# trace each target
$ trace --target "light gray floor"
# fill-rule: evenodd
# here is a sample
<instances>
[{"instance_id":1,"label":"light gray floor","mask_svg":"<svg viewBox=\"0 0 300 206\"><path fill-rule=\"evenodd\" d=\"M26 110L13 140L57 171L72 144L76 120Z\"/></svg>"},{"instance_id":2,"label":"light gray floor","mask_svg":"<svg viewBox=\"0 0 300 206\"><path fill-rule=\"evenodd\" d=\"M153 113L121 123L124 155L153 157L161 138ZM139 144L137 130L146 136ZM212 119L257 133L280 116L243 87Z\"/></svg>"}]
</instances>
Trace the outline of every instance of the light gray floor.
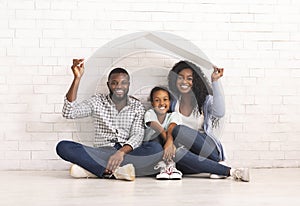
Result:
<instances>
[{"instance_id":1,"label":"light gray floor","mask_svg":"<svg viewBox=\"0 0 300 206\"><path fill-rule=\"evenodd\" d=\"M154 205L211 205L209 206L218 205L242 206L249 205L253 206L266 205L276 205L280 206L287 205L300 205L300 169L289 169L251 169L251 183L237 182L231 179L215 180L196 176L190 177L184 177L183 180L171 181L159 181L152 178L138 178L133 182L129 182L117 180L97 179L74 179L68 176L68 171L0 171L0 206L27 205L36 205L40 206L49 205L123 205L139 205L143 206Z\"/></svg>"}]
</instances>

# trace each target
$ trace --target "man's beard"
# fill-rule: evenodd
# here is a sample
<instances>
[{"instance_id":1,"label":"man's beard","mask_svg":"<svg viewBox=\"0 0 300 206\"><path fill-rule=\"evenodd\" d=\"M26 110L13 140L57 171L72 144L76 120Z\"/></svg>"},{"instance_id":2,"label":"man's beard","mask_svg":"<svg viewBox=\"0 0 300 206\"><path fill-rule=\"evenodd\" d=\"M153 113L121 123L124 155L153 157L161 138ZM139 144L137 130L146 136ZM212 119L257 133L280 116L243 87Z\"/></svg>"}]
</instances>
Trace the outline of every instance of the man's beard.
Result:
<instances>
[{"instance_id":1,"label":"man's beard","mask_svg":"<svg viewBox=\"0 0 300 206\"><path fill-rule=\"evenodd\" d=\"M110 95L111 99L117 102L119 102L126 99L127 98L128 90L127 92L125 91L124 90L124 95L120 96L116 95L113 91L109 89L110 91Z\"/></svg>"}]
</instances>

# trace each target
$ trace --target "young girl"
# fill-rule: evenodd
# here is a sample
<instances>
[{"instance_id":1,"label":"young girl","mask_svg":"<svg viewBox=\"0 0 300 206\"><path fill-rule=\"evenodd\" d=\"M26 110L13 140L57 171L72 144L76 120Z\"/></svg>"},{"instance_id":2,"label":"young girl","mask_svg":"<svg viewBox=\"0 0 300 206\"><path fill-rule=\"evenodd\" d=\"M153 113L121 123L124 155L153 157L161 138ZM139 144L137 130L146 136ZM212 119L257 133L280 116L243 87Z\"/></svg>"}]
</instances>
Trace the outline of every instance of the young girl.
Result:
<instances>
[{"instance_id":1,"label":"young girl","mask_svg":"<svg viewBox=\"0 0 300 206\"><path fill-rule=\"evenodd\" d=\"M178 114L174 112L173 113L169 113L171 96L169 92L166 88L160 87L154 87L151 91L150 95L150 99L152 108L147 111L144 118L147 129L146 130L145 141L159 141L163 146L164 150L163 159L165 161L161 161L155 166L155 170L160 168L160 173L155 177L158 179L182 179L182 173L175 168L175 163L173 159L175 155L176 148L173 143L172 131L175 126L181 123L181 120Z\"/></svg>"}]
</instances>

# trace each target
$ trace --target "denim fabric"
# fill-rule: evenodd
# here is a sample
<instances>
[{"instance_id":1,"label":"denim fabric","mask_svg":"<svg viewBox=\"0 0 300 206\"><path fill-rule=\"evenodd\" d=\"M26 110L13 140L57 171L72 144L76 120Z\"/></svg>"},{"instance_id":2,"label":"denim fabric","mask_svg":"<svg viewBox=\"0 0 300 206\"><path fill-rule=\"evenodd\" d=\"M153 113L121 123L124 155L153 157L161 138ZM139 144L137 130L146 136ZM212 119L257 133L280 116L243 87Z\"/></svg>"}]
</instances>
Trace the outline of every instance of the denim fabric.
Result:
<instances>
[{"instance_id":1,"label":"denim fabric","mask_svg":"<svg viewBox=\"0 0 300 206\"><path fill-rule=\"evenodd\" d=\"M204 130L205 132L211 139L215 144L217 149L219 152L219 159L223 161L225 160L225 156L222 145L219 139L214 135L213 128L213 124L214 124L220 121L221 119L225 114L225 103L224 96L222 93L221 86L219 82L220 81L214 81L213 83L212 81L213 96L211 95L207 95L206 99L203 105L204 119ZM177 102L177 100L173 100L171 103L171 107L170 109L171 111L175 111L175 107Z\"/></svg>"},{"instance_id":2,"label":"denim fabric","mask_svg":"<svg viewBox=\"0 0 300 206\"><path fill-rule=\"evenodd\" d=\"M231 175L230 174L230 170L231 168L218 163L218 162L211 160L201 156L195 154L183 147L181 147L176 150L176 156L175 160L177 169L181 171L184 174L189 174L208 173L227 176Z\"/></svg>"},{"instance_id":3,"label":"denim fabric","mask_svg":"<svg viewBox=\"0 0 300 206\"><path fill-rule=\"evenodd\" d=\"M201 133L183 125L177 125L173 130L174 143L177 147L176 155L176 159L175 159L177 167L180 170L185 174L210 173L228 176L231 168L217 163L222 160L220 158L219 152L214 141L205 133Z\"/></svg>"},{"instance_id":4,"label":"denim fabric","mask_svg":"<svg viewBox=\"0 0 300 206\"><path fill-rule=\"evenodd\" d=\"M84 145L76 142L63 140L65 141L59 142L56 148L57 154L63 159L70 162L78 165L96 175L99 177L102 177L106 167L109 157L115 153L122 146L117 143L112 147L100 147L96 148ZM144 142L143 144L124 156L124 159L121 166L130 163L134 164L136 175L138 176L151 175L156 173L153 168L156 163L162 158L163 150L161 145L157 142Z\"/></svg>"}]
</instances>

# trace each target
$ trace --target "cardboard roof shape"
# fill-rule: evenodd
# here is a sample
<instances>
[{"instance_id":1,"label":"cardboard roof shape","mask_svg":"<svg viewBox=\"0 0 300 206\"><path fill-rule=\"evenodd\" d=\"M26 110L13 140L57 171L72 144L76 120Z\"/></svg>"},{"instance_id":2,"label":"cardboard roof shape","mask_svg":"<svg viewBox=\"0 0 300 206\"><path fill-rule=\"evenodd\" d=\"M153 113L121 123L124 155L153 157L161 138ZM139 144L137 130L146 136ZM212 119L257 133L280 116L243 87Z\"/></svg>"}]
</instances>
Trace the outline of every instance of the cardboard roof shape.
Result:
<instances>
[{"instance_id":1,"label":"cardboard roof shape","mask_svg":"<svg viewBox=\"0 0 300 206\"><path fill-rule=\"evenodd\" d=\"M166 50L171 53L178 55L184 59L189 60L205 68L211 68L212 64L209 60L207 56L197 47L189 41L178 36L169 33L149 31L150 32L140 32L124 36L113 41L108 44L111 48L119 47L128 43L131 42L137 41L142 38L160 46L162 51ZM147 49L152 49L150 48L144 48Z\"/></svg>"},{"instance_id":2,"label":"cardboard roof shape","mask_svg":"<svg viewBox=\"0 0 300 206\"><path fill-rule=\"evenodd\" d=\"M159 54L163 54L179 60L188 60L194 63L200 67L206 76L211 72L213 65L205 54L196 46L189 41L176 35L164 32L150 31L143 32L138 32L122 36L109 42L98 49L90 58L86 59L85 68L85 73L79 89L79 94L89 95L94 92L100 78L106 82L109 71L121 60L137 53L150 51Z\"/></svg>"}]
</instances>

